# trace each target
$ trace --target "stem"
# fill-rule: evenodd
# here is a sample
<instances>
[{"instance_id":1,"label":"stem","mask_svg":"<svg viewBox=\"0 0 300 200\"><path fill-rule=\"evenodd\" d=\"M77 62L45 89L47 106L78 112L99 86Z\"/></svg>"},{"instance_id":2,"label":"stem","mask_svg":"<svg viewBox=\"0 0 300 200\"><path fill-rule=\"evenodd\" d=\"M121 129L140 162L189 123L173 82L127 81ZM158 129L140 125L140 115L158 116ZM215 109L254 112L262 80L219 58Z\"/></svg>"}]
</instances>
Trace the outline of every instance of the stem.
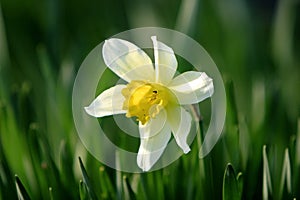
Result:
<instances>
[{"instance_id":1,"label":"stem","mask_svg":"<svg viewBox=\"0 0 300 200\"><path fill-rule=\"evenodd\" d=\"M202 138L203 140L202 132L203 134L202 127L202 119L199 108L198 109L198 104L193 104L189 106L195 123L197 134L197 139L198 149L199 151L202 144ZM203 159L199 159L199 168L200 176L201 180L205 181L205 167Z\"/></svg>"}]
</instances>

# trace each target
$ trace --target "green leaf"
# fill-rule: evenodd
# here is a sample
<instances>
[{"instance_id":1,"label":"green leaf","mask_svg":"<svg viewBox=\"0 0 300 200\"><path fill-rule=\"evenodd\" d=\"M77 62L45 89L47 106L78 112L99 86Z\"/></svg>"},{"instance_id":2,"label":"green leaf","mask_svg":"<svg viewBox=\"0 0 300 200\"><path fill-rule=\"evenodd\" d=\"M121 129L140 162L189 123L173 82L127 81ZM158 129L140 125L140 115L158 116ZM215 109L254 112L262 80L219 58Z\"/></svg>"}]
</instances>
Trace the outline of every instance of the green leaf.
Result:
<instances>
[{"instance_id":1,"label":"green leaf","mask_svg":"<svg viewBox=\"0 0 300 200\"><path fill-rule=\"evenodd\" d=\"M239 191L238 189L238 185L235 173L233 168L231 164L229 163L226 168L223 179L223 200L236 200L240 199Z\"/></svg>"},{"instance_id":2,"label":"green leaf","mask_svg":"<svg viewBox=\"0 0 300 200\"><path fill-rule=\"evenodd\" d=\"M82 162L81 158L79 156L79 160L81 171L82 171L83 179L83 180L85 184L89 195L91 199L96 200L97 198L90 182L90 180L86 171Z\"/></svg>"},{"instance_id":3,"label":"green leaf","mask_svg":"<svg viewBox=\"0 0 300 200\"><path fill-rule=\"evenodd\" d=\"M20 200L30 200L30 198L25 188L20 180L16 174L15 177L15 182L18 198Z\"/></svg>"}]
</instances>

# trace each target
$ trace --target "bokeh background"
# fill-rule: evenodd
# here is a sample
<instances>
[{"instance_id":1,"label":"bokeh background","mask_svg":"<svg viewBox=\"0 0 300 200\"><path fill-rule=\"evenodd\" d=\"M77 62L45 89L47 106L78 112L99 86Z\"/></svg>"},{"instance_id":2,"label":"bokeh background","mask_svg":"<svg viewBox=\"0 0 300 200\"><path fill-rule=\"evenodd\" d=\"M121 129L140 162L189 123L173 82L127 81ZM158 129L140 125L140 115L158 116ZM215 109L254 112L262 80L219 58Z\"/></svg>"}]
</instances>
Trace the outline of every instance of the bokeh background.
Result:
<instances>
[{"instance_id":1,"label":"bokeh background","mask_svg":"<svg viewBox=\"0 0 300 200\"><path fill-rule=\"evenodd\" d=\"M239 0L174 0L170 1L152 0L99 0L74 1L66 0L0 0L0 199L138 199L300 199L300 26L300 0L265 0L261 1ZM73 83L80 65L89 52L102 41L115 34L129 29L148 26L154 26L172 29L185 33L200 43L212 57L220 70L225 84L227 96L227 115L223 135L213 150L206 158L199 160L197 154L198 148L196 140L192 145L192 152L184 156L166 168L151 173L139 174L123 173L102 165L87 152L79 140L74 126L71 107ZM204 117L200 124L201 131L207 127L210 120Z\"/></svg>"}]
</instances>

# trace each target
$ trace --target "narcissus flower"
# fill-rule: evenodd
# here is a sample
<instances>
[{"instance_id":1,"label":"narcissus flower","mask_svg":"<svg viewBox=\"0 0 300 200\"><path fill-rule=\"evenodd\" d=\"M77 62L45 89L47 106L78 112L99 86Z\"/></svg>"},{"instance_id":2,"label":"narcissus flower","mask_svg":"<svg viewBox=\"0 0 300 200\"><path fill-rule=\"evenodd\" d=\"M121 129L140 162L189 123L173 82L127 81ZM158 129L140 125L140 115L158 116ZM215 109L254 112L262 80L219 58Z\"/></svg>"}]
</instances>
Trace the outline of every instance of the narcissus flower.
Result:
<instances>
[{"instance_id":1,"label":"narcissus flower","mask_svg":"<svg viewBox=\"0 0 300 200\"><path fill-rule=\"evenodd\" d=\"M95 117L100 117L118 114L126 114L126 118L134 117L138 122L140 138L140 145L137 157L137 165L144 171L148 171L156 163L163 153L172 135L175 139L179 147L187 154L191 149L187 143L187 138L190 131L192 120L191 114L183 106L198 103L211 96L214 90L213 80L209 77L204 72L190 71L183 73L174 77L177 69L177 61L174 53L172 49L163 43L157 40L156 36L152 36L155 63L153 63L147 54L141 49L135 45L125 40L113 38L105 41L102 51L104 62L114 73L127 82L127 84L118 84L104 91L85 109L88 114Z\"/></svg>"}]
</instances>

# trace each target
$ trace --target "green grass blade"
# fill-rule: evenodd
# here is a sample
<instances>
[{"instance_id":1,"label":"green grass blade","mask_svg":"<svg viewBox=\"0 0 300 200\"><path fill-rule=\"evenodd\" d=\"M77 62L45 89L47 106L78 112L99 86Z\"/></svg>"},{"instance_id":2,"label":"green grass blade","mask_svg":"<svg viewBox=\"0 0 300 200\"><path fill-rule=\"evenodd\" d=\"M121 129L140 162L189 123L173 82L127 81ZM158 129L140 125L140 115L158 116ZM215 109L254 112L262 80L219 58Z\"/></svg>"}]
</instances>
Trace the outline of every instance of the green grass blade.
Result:
<instances>
[{"instance_id":1,"label":"green grass blade","mask_svg":"<svg viewBox=\"0 0 300 200\"><path fill-rule=\"evenodd\" d=\"M237 166L240 162L241 155L240 154L240 134L239 119L237 105L236 99L237 100L235 92L236 91L235 86L233 81L228 81L225 86L226 92L227 103L227 107L226 120L227 122L225 126L226 134L224 134L224 139L226 146L226 151L224 152L224 156L225 160L230 160L231 163L235 166Z\"/></svg>"},{"instance_id":2,"label":"green grass blade","mask_svg":"<svg viewBox=\"0 0 300 200\"><path fill-rule=\"evenodd\" d=\"M285 183L286 183L286 187L288 194L290 194L292 189L291 188L291 166L290 162L289 153L288 149L286 147L285 153L283 165L281 177L279 192L279 198L282 198Z\"/></svg>"},{"instance_id":3,"label":"green grass blade","mask_svg":"<svg viewBox=\"0 0 300 200\"><path fill-rule=\"evenodd\" d=\"M7 41L6 36L4 22L2 14L2 10L1 5L0 3L0 70L1 72L1 68L7 64L8 64L8 57L9 59L8 50Z\"/></svg>"},{"instance_id":4,"label":"green grass blade","mask_svg":"<svg viewBox=\"0 0 300 200\"><path fill-rule=\"evenodd\" d=\"M30 200L30 198L27 191L26 190L21 181L16 174L15 178L15 182L18 198L20 200Z\"/></svg>"},{"instance_id":5,"label":"green grass blade","mask_svg":"<svg viewBox=\"0 0 300 200\"><path fill-rule=\"evenodd\" d=\"M123 190L122 183L122 172L118 170L116 170L116 183L117 195L117 199L122 199ZM120 158L119 153L120 152L116 151L116 155L115 159L117 160L115 160L117 168L120 168Z\"/></svg>"},{"instance_id":6,"label":"green grass blade","mask_svg":"<svg viewBox=\"0 0 300 200\"><path fill-rule=\"evenodd\" d=\"M115 191L111 181L109 177L109 176L105 170L105 167L101 166L99 169L100 182L101 190L101 199L114 199L116 198L115 193Z\"/></svg>"},{"instance_id":7,"label":"green grass blade","mask_svg":"<svg viewBox=\"0 0 300 200\"><path fill-rule=\"evenodd\" d=\"M296 168L299 168L300 166L300 117L298 120L297 130L298 128L297 132L296 145L295 159L296 161Z\"/></svg>"},{"instance_id":8,"label":"green grass blade","mask_svg":"<svg viewBox=\"0 0 300 200\"><path fill-rule=\"evenodd\" d=\"M223 200L238 200L240 195L239 196L238 184L236 178L236 176L232 165L229 163L226 168L225 171L223 179L223 191L222 196L223 194Z\"/></svg>"},{"instance_id":9,"label":"green grass blade","mask_svg":"<svg viewBox=\"0 0 300 200\"><path fill-rule=\"evenodd\" d=\"M79 183L79 188L80 200L88 200L92 199L89 195L89 193L86 185L81 179Z\"/></svg>"},{"instance_id":10,"label":"green grass blade","mask_svg":"<svg viewBox=\"0 0 300 200\"><path fill-rule=\"evenodd\" d=\"M239 199L242 199L242 195L244 184L243 180L244 181L243 175L240 171L240 174L239 172L237 176L237 180L239 195Z\"/></svg>"},{"instance_id":11,"label":"green grass blade","mask_svg":"<svg viewBox=\"0 0 300 200\"><path fill-rule=\"evenodd\" d=\"M141 177L141 174L133 174L131 178L132 178L131 180L131 184L132 188L136 195L136 199L141 200L145 200L149 199L146 197L148 197L146 192L145 185ZM169 183L168 186L169 186L171 191L172 191L172 188Z\"/></svg>"},{"instance_id":12,"label":"green grass blade","mask_svg":"<svg viewBox=\"0 0 300 200\"><path fill-rule=\"evenodd\" d=\"M14 187L14 182L12 178L11 180L12 174L11 169L8 164L7 160L2 148L2 142L0 138L0 198L1 200L1 196L4 200L5 198L9 199L13 198L15 194L11 192L11 189L9 189ZM1 133L1 129L0 131Z\"/></svg>"},{"instance_id":13,"label":"green grass blade","mask_svg":"<svg viewBox=\"0 0 300 200\"><path fill-rule=\"evenodd\" d=\"M53 196L53 192L52 187L49 187L49 198L50 200L54 200Z\"/></svg>"},{"instance_id":14,"label":"green grass blade","mask_svg":"<svg viewBox=\"0 0 300 200\"><path fill-rule=\"evenodd\" d=\"M70 188L72 187L76 187L76 185L72 185L76 182L75 181L74 175L72 170L70 170L70 166L73 166L73 161L71 152L67 143L66 143L64 139L61 144L60 151L60 174L61 178Z\"/></svg>"},{"instance_id":15,"label":"green grass blade","mask_svg":"<svg viewBox=\"0 0 300 200\"><path fill-rule=\"evenodd\" d=\"M227 116L231 118L232 124L237 125L239 123L238 118L238 112L236 100L235 87L235 86L232 80L226 83L226 89L228 101L227 100L228 108L230 111Z\"/></svg>"},{"instance_id":16,"label":"green grass blade","mask_svg":"<svg viewBox=\"0 0 300 200\"><path fill-rule=\"evenodd\" d=\"M175 29L187 34L193 31L195 22L197 21L196 18L199 7L199 5L198 7L199 1L195 0L183 0L182 2L181 0L181 5L180 7L178 17L177 15L176 25Z\"/></svg>"},{"instance_id":17,"label":"green grass blade","mask_svg":"<svg viewBox=\"0 0 300 200\"><path fill-rule=\"evenodd\" d=\"M264 145L263 148L263 198L264 200L268 200L269 196L269 191L271 195L272 193L272 187L270 173L268 161L266 150L266 145Z\"/></svg>"},{"instance_id":18,"label":"green grass blade","mask_svg":"<svg viewBox=\"0 0 300 200\"><path fill-rule=\"evenodd\" d=\"M294 156L292 160L294 160L293 169L293 177L292 175L293 181L293 191L294 191L296 195L300 196L300 192L298 188L299 188L300 182L300 118L298 118L297 130L296 141L295 147Z\"/></svg>"},{"instance_id":19,"label":"green grass blade","mask_svg":"<svg viewBox=\"0 0 300 200\"><path fill-rule=\"evenodd\" d=\"M136 200L136 198L131 186L129 182L129 180L127 176L123 176L123 181L124 195L125 199Z\"/></svg>"},{"instance_id":20,"label":"green grass blade","mask_svg":"<svg viewBox=\"0 0 300 200\"><path fill-rule=\"evenodd\" d=\"M86 186L88 192L91 198L91 199L96 200L97 198L91 184L90 180L86 171L82 162L81 158L79 156L79 161L81 170L83 177L84 182Z\"/></svg>"}]
</instances>

